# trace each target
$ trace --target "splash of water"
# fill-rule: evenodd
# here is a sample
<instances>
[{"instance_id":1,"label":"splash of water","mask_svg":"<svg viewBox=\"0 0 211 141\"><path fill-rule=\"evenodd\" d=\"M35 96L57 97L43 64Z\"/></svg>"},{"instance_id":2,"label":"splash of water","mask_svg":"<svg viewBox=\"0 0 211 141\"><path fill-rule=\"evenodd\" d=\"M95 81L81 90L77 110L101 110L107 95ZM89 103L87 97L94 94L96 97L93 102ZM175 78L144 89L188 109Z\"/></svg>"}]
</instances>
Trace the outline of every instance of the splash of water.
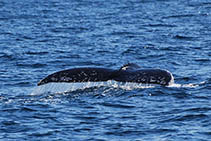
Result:
<instances>
[{"instance_id":1,"label":"splash of water","mask_svg":"<svg viewBox=\"0 0 211 141\"><path fill-rule=\"evenodd\" d=\"M149 88L153 88L159 85L154 84L145 84L128 82L124 83L111 80L110 81L102 82L91 82L73 83L64 83L66 82L58 83L48 83L44 85L38 86L32 91L31 95L36 95L44 93L65 93L74 91L79 90L96 87L103 87L118 88L126 90L140 89ZM166 87L184 88L194 88L199 86L199 84L178 84L174 83Z\"/></svg>"},{"instance_id":2,"label":"splash of water","mask_svg":"<svg viewBox=\"0 0 211 141\"><path fill-rule=\"evenodd\" d=\"M205 83L205 81L204 81L198 84L191 83L187 84L181 84L173 83L167 87L183 88L195 88Z\"/></svg>"},{"instance_id":3,"label":"splash of water","mask_svg":"<svg viewBox=\"0 0 211 141\"><path fill-rule=\"evenodd\" d=\"M35 95L45 93L65 93L78 90L81 90L94 87L104 87L119 88L127 90L139 89L144 88L149 88L156 87L153 85L146 84L142 84L127 82L128 83L119 82L111 80L112 81L100 82L91 82L73 83L64 83L66 82L58 83L47 83L47 84L35 87L36 88L32 91L31 95Z\"/></svg>"}]
</instances>

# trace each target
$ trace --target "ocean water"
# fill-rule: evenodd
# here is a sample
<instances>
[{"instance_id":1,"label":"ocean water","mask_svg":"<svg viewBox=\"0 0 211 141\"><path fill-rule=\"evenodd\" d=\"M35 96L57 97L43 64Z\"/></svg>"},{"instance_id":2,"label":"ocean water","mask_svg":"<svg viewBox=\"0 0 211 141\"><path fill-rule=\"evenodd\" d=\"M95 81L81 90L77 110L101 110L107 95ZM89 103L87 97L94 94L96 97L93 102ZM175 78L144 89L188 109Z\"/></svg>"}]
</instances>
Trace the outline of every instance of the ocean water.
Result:
<instances>
[{"instance_id":1,"label":"ocean water","mask_svg":"<svg viewBox=\"0 0 211 141\"><path fill-rule=\"evenodd\" d=\"M211 40L211 0L118 0L47 0L43 1L35 0L0 0L0 7L0 126L0 141L21 140L66 140L117 141L133 141L152 140L167 141L196 140L205 141L211 139ZM129 62L133 62L144 68L159 68L169 70L174 76L176 84L168 87L144 85L140 84L124 84L113 82L109 82L97 84L63 84L38 87L37 82L51 73L65 69L80 67L102 67L116 69Z\"/></svg>"}]
</instances>

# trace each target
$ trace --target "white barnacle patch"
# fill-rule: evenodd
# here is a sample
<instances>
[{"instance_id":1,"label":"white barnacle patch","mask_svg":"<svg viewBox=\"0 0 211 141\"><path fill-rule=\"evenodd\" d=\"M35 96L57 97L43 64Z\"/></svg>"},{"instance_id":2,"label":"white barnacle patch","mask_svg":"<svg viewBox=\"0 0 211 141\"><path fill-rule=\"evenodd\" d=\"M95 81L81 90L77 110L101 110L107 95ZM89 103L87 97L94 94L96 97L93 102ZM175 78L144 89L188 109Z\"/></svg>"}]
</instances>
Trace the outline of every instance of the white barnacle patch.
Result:
<instances>
[{"instance_id":1,"label":"white barnacle patch","mask_svg":"<svg viewBox=\"0 0 211 141\"><path fill-rule=\"evenodd\" d=\"M79 73L77 74L79 78L81 77L81 73Z\"/></svg>"},{"instance_id":2,"label":"white barnacle patch","mask_svg":"<svg viewBox=\"0 0 211 141\"><path fill-rule=\"evenodd\" d=\"M89 75L96 76L97 74L97 72L95 71L91 71L93 72Z\"/></svg>"},{"instance_id":3,"label":"white barnacle patch","mask_svg":"<svg viewBox=\"0 0 211 141\"><path fill-rule=\"evenodd\" d=\"M87 76L89 76L83 71L82 70L81 75L82 75L86 77Z\"/></svg>"},{"instance_id":4,"label":"white barnacle patch","mask_svg":"<svg viewBox=\"0 0 211 141\"><path fill-rule=\"evenodd\" d=\"M54 77L52 77L51 80L54 81L58 81L58 78Z\"/></svg>"},{"instance_id":5,"label":"white barnacle patch","mask_svg":"<svg viewBox=\"0 0 211 141\"><path fill-rule=\"evenodd\" d=\"M157 78L156 83L160 83L160 79L158 79Z\"/></svg>"},{"instance_id":6,"label":"white barnacle patch","mask_svg":"<svg viewBox=\"0 0 211 141\"><path fill-rule=\"evenodd\" d=\"M63 72L64 77L65 76L69 74L67 72Z\"/></svg>"},{"instance_id":7,"label":"white barnacle patch","mask_svg":"<svg viewBox=\"0 0 211 141\"><path fill-rule=\"evenodd\" d=\"M60 77L60 81L66 81L66 77Z\"/></svg>"},{"instance_id":8,"label":"white barnacle patch","mask_svg":"<svg viewBox=\"0 0 211 141\"><path fill-rule=\"evenodd\" d=\"M156 78L153 76L150 77L150 82L152 83L156 82Z\"/></svg>"},{"instance_id":9,"label":"white barnacle patch","mask_svg":"<svg viewBox=\"0 0 211 141\"><path fill-rule=\"evenodd\" d=\"M125 66L121 68L123 69L121 70L127 70L128 67L129 69L129 66Z\"/></svg>"},{"instance_id":10,"label":"white barnacle patch","mask_svg":"<svg viewBox=\"0 0 211 141\"><path fill-rule=\"evenodd\" d=\"M72 81L72 78L70 77L68 77L68 81Z\"/></svg>"},{"instance_id":11,"label":"white barnacle patch","mask_svg":"<svg viewBox=\"0 0 211 141\"><path fill-rule=\"evenodd\" d=\"M147 80L143 77L142 79L141 77L141 81L144 82Z\"/></svg>"},{"instance_id":12,"label":"white barnacle patch","mask_svg":"<svg viewBox=\"0 0 211 141\"><path fill-rule=\"evenodd\" d=\"M72 77L75 81L76 77L75 74L74 76L73 74Z\"/></svg>"},{"instance_id":13,"label":"white barnacle patch","mask_svg":"<svg viewBox=\"0 0 211 141\"><path fill-rule=\"evenodd\" d=\"M165 83L166 85L165 77L162 77L160 80L160 84L164 85Z\"/></svg>"},{"instance_id":14,"label":"white barnacle patch","mask_svg":"<svg viewBox=\"0 0 211 141\"><path fill-rule=\"evenodd\" d=\"M68 82L73 80L72 79L71 77L61 77L61 79L60 80L64 82Z\"/></svg>"},{"instance_id":15,"label":"white barnacle patch","mask_svg":"<svg viewBox=\"0 0 211 141\"><path fill-rule=\"evenodd\" d=\"M141 79L142 82L147 82L148 78L147 76L143 76Z\"/></svg>"},{"instance_id":16,"label":"white barnacle patch","mask_svg":"<svg viewBox=\"0 0 211 141\"><path fill-rule=\"evenodd\" d=\"M167 83L165 81L161 81L160 84L165 85Z\"/></svg>"},{"instance_id":17,"label":"white barnacle patch","mask_svg":"<svg viewBox=\"0 0 211 141\"><path fill-rule=\"evenodd\" d=\"M145 76L147 74L144 72L141 74Z\"/></svg>"},{"instance_id":18,"label":"white barnacle patch","mask_svg":"<svg viewBox=\"0 0 211 141\"><path fill-rule=\"evenodd\" d=\"M139 83L142 81L139 79L136 81Z\"/></svg>"}]
</instances>

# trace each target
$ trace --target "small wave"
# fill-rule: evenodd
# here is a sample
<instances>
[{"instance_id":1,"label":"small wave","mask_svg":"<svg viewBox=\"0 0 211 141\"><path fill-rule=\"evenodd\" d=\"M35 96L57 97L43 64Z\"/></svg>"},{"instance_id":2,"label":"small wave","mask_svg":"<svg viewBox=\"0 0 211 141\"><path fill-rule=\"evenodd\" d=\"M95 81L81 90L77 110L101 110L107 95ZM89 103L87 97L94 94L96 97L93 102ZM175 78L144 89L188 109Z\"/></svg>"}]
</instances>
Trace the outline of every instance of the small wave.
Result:
<instances>
[{"instance_id":1,"label":"small wave","mask_svg":"<svg viewBox=\"0 0 211 141\"><path fill-rule=\"evenodd\" d=\"M24 67L37 68L41 68L45 66L45 64L41 63L17 63L16 65L20 67Z\"/></svg>"},{"instance_id":2,"label":"small wave","mask_svg":"<svg viewBox=\"0 0 211 141\"><path fill-rule=\"evenodd\" d=\"M172 15L164 17L162 18L164 19L177 18L187 18L196 16L198 15L192 14L180 14L176 15Z\"/></svg>"},{"instance_id":3,"label":"small wave","mask_svg":"<svg viewBox=\"0 0 211 141\"><path fill-rule=\"evenodd\" d=\"M151 24L151 23L148 25L145 26L156 27L166 27L164 28L169 27L175 27L175 25L171 24L173 25L169 24L158 24L160 23L156 24Z\"/></svg>"},{"instance_id":4,"label":"small wave","mask_svg":"<svg viewBox=\"0 0 211 141\"><path fill-rule=\"evenodd\" d=\"M182 35L178 35L174 36L175 39L184 40L191 41L195 39L195 37L186 36Z\"/></svg>"},{"instance_id":5,"label":"small wave","mask_svg":"<svg viewBox=\"0 0 211 141\"><path fill-rule=\"evenodd\" d=\"M31 55L45 55L49 53L50 52L44 51L40 51L34 52L36 51L27 51L26 54Z\"/></svg>"}]
</instances>

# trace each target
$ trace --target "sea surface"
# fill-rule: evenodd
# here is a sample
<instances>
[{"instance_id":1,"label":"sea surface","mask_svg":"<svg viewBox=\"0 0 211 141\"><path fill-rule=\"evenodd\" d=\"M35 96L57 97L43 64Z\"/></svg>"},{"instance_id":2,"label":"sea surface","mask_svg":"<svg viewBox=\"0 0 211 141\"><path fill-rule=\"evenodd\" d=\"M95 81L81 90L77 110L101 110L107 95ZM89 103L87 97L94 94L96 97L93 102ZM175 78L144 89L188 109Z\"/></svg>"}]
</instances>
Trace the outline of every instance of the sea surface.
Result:
<instances>
[{"instance_id":1,"label":"sea surface","mask_svg":"<svg viewBox=\"0 0 211 141\"><path fill-rule=\"evenodd\" d=\"M0 141L44 140L57 141L81 140L100 141L179 141L183 140L206 141L211 139L211 0L206 0L44 0L0 0ZM175 84L165 87L157 85L127 84L109 82L94 85L84 84L74 89L70 83L43 87L36 85L40 80L50 74L65 69L80 67L102 67L116 69L127 63L135 63L144 68L161 68L172 72L175 79ZM59 88L66 88L65 92Z\"/></svg>"}]
</instances>

